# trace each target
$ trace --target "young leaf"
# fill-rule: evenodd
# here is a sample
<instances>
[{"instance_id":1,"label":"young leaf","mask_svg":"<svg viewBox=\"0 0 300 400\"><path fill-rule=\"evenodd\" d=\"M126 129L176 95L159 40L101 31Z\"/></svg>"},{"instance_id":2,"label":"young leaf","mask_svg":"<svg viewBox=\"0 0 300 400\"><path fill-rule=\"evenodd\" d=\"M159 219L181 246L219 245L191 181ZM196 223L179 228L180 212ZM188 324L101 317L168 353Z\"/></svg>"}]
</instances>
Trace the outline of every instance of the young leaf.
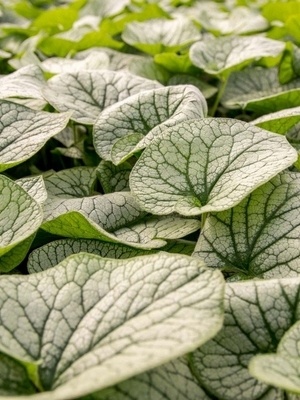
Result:
<instances>
[{"instance_id":1,"label":"young leaf","mask_svg":"<svg viewBox=\"0 0 300 400\"><path fill-rule=\"evenodd\" d=\"M191 255L194 248L194 243L186 241L172 241L162 248L153 250L136 248L131 247L118 243L109 243L91 239L62 239L60 240L56 240L36 249L30 253L27 265L27 269L29 273L34 273L43 271L56 265L72 254L76 254L82 252L92 253L102 257L120 259L125 259L138 256L152 254L162 250L171 253L176 253L180 254Z\"/></svg>"},{"instance_id":2,"label":"young leaf","mask_svg":"<svg viewBox=\"0 0 300 400\"><path fill-rule=\"evenodd\" d=\"M223 76L235 70L241 69L245 64L249 64L252 60L264 57L276 57L283 51L285 46L283 42L277 41L260 36L251 36L230 36L217 38L211 37L196 43L190 48L190 57L193 64L199 68L203 69L208 74Z\"/></svg>"},{"instance_id":3,"label":"young leaf","mask_svg":"<svg viewBox=\"0 0 300 400\"><path fill-rule=\"evenodd\" d=\"M175 211L183 215L198 215L202 213L229 209L238 203L256 188L269 180L279 172L293 163L297 158L297 153L282 136L273 134L244 122L232 119L208 118L184 122L166 130L163 134L150 144L133 168L130 177L130 187L142 208L155 214L169 214Z\"/></svg>"},{"instance_id":4,"label":"young leaf","mask_svg":"<svg viewBox=\"0 0 300 400\"><path fill-rule=\"evenodd\" d=\"M275 68L258 68L250 68L240 72L234 73L230 76L222 100L222 104L228 108L244 108L248 110L252 110L258 113L263 114L269 113L293 107L299 106L300 79L296 79L284 85L281 85L278 78L278 70Z\"/></svg>"},{"instance_id":5,"label":"young leaf","mask_svg":"<svg viewBox=\"0 0 300 400\"><path fill-rule=\"evenodd\" d=\"M235 272L240 272L250 277L257 276L265 278L291 276L297 276L299 271L300 249L300 220L298 200L300 192L300 178L298 173L283 172L253 192L240 203L233 208L223 212L210 214L206 220L205 225L195 249L194 255L198 256L206 262L208 266L222 268Z\"/></svg>"},{"instance_id":6,"label":"young leaf","mask_svg":"<svg viewBox=\"0 0 300 400\"><path fill-rule=\"evenodd\" d=\"M208 395L203 391L198 382L191 372L186 360L183 357L142 374L136 376L111 388L93 394L87 398L81 400L139 400L143 399L152 400L212 400L213 398Z\"/></svg>"},{"instance_id":7,"label":"young leaf","mask_svg":"<svg viewBox=\"0 0 300 400\"><path fill-rule=\"evenodd\" d=\"M278 346L276 354L268 354L258 355L252 358L249 365L249 372L257 379L265 383L291 392L300 394L300 376L299 372L300 366L300 354L299 350L300 332L300 321L298 321L288 330L282 338Z\"/></svg>"},{"instance_id":8,"label":"young leaf","mask_svg":"<svg viewBox=\"0 0 300 400\"><path fill-rule=\"evenodd\" d=\"M160 83L135 76L125 72L103 71L97 71L83 71L76 73L68 73L60 74L52 78L48 82L48 86L42 91L48 102L61 112L73 110L72 119L80 123L87 124L93 124L101 111L105 108L113 104L141 91L161 87ZM56 96L58 92L61 96Z\"/></svg>"},{"instance_id":9,"label":"young leaf","mask_svg":"<svg viewBox=\"0 0 300 400\"><path fill-rule=\"evenodd\" d=\"M43 399L47 396L54 400L69 400L108 387L190 352L210 339L219 331L223 320L222 305L224 284L221 273L204 268L202 262L186 256L162 254L123 260L112 260L85 253L69 257L56 267L40 273L27 276L10 276L0 279L0 302L2 319L0 345L2 352L24 364L34 384L47 392L35 397ZM22 320L22 330L18 327Z\"/></svg>"},{"instance_id":10,"label":"young leaf","mask_svg":"<svg viewBox=\"0 0 300 400\"><path fill-rule=\"evenodd\" d=\"M185 120L197 118L204 118L207 114L207 104L201 92L193 86L189 85L180 85L146 91L131 97L104 110L99 116L95 123L93 132L95 148L100 157L113 163L118 164L122 162L135 152L140 150L149 145L154 138L167 128Z\"/></svg>"},{"instance_id":11,"label":"young leaf","mask_svg":"<svg viewBox=\"0 0 300 400\"><path fill-rule=\"evenodd\" d=\"M201 34L192 21L185 18L178 18L173 20L161 19L154 19L143 22L130 22L125 28L122 34L122 39L127 43L146 53L153 55L164 52L177 52L182 48L200 39L201 38ZM152 35L148 35L150 31Z\"/></svg>"},{"instance_id":12,"label":"young leaf","mask_svg":"<svg viewBox=\"0 0 300 400\"><path fill-rule=\"evenodd\" d=\"M262 399L283 399L283 393L276 389L258 381L249 374L248 365L253 356L263 353L274 352L283 335L299 317L299 300L300 278L296 277L291 279L240 282L227 284L225 299L225 319L223 328L214 339L200 347L197 351L192 354L192 364L194 372L203 386L210 392L219 398L229 400L241 399L245 400Z\"/></svg>"},{"instance_id":13,"label":"young leaf","mask_svg":"<svg viewBox=\"0 0 300 400\"><path fill-rule=\"evenodd\" d=\"M37 231L42 221L42 211L39 205L21 186L0 174L0 219L2 222L0 233L0 272L8 271L14 268L25 256L33 239L32 235ZM2 260L2 257L10 251L11 264L7 264L6 260ZM14 257L12 251L14 248L17 253ZM17 250L16 246L20 246Z\"/></svg>"}]
</instances>

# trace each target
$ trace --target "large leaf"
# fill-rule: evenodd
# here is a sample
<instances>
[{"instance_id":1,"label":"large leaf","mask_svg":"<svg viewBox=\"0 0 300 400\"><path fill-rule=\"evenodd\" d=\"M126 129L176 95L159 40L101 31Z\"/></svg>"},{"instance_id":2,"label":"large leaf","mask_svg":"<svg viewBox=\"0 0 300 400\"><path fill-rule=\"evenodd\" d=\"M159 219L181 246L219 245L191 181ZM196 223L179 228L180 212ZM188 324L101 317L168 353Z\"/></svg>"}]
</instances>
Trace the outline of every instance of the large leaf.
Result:
<instances>
[{"instance_id":1,"label":"large leaf","mask_svg":"<svg viewBox=\"0 0 300 400\"><path fill-rule=\"evenodd\" d=\"M28 65L11 74L0 77L0 98L9 100L29 106L34 105L34 109L42 109L47 104L42 94L42 90L46 83L41 70L37 65Z\"/></svg>"},{"instance_id":2,"label":"large leaf","mask_svg":"<svg viewBox=\"0 0 300 400\"><path fill-rule=\"evenodd\" d=\"M105 193L108 193L122 191L129 191L129 177L132 167L132 165L128 162L124 162L120 165L116 166L110 162L102 160L97 168L97 173L103 189Z\"/></svg>"},{"instance_id":3,"label":"large leaf","mask_svg":"<svg viewBox=\"0 0 300 400\"><path fill-rule=\"evenodd\" d=\"M202 262L186 256L161 254L125 260L112 260L85 253L69 257L56 267L40 273L27 276L11 276L0 279L0 302L2 318L0 344L1 351L27 366L28 376L40 390L51 391L51 399L56 400L72 399L112 385L162 364L193 350L214 336L222 325L223 280L221 274L204 268ZM49 398L49 393L42 394L37 399Z\"/></svg>"},{"instance_id":4,"label":"large leaf","mask_svg":"<svg viewBox=\"0 0 300 400\"><path fill-rule=\"evenodd\" d=\"M41 224L42 220L42 211L38 203L19 185L3 175L0 175L0 218L1 222L0 237L0 272L8 271L14 268L25 256L29 248L33 238L32 236L37 230ZM2 258L8 253L9 260Z\"/></svg>"},{"instance_id":5,"label":"large leaf","mask_svg":"<svg viewBox=\"0 0 300 400\"><path fill-rule=\"evenodd\" d=\"M261 114L274 112L280 110L299 106L300 79L293 80L287 84L281 85L278 78L278 70L275 68L250 68L240 72L233 73L230 77L221 103L228 108L244 108L255 111Z\"/></svg>"},{"instance_id":6,"label":"large leaf","mask_svg":"<svg viewBox=\"0 0 300 400\"><path fill-rule=\"evenodd\" d=\"M207 113L207 104L201 92L193 86L189 85L174 86L151 90L135 95L104 110L99 116L94 126L94 144L97 152L101 158L111 161L115 164L122 162L133 153L149 145L153 139L168 127L175 126L179 123L185 120L197 118L204 118Z\"/></svg>"},{"instance_id":7,"label":"large leaf","mask_svg":"<svg viewBox=\"0 0 300 400\"><path fill-rule=\"evenodd\" d=\"M70 113L64 113L58 114L40 111L34 111L21 105L5 101L0 101L0 172L19 164L28 159L41 149L48 140L66 127L70 117Z\"/></svg>"},{"instance_id":8,"label":"large leaf","mask_svg":"<svg viewBox=\"0 0 300 400\"><path fill-rule=\"evenodd\" d=\"M204 259L208 266L222 268L234 272L239 272L249 277L258 276L267 278L271 277L292 276L299 276L300 258L300 220L298 199L300 194L300 178L298 173L283 172L264 185L258 188L240 203L233 208L223 212L210 214L207 218L199 240L195 249L194 255Z\"/></svg>"},{"instance_id":9,"label":"large leaf","mask_svg":"<svg viewBox=\"0 0 300 400\"><path fill-rule=\"evenodd\" d=\"M124 30L121 38L127 43L146 53L153 55L167 51L168 52L176 52L182 48L200 39L201 35L199 31L190 20L183 18L178 18L173 20L161 19L154 19L143 22L133 22L128 24ZM150 31L152 35L148 35Z\"/></svg>"},{"instance_id":10,"label":"large leaf","mask_svg":"<svg viewBox=\"0 0 300 400\"><path fill-rule=\"evenodd\" d=\"M101 111L108 106L113 104L141 91L161 87L158 82L152 81L132 75L126 72L102 71L97 71L83 71L76 73L66 73L60 74L52 78L48 82L48 86L44 89L43 93L48 102L61 112L70 110L73 111L72 118L75 121L86 124L93 124Z\"/></svg>"},{"instance_id":11,"label":"large leaf","mask_svg":"<svg viewBox=\"0 0 300 400\"><path fill-rule=\"evenodd\" d=\"M299 297L300 283L300 277L289 279L258 281L251 281L227 284L225 299L225 318L224 327L214 339L200 347L192 356L193 369L201 383L207 390L223 400L282 399L283 395L280 391L256 380L249 374L248 367L249 362L253 356L276 351L277 346L282 337L294 322L300 319Z\"/></svg>"},{"instance_id":12,"label":"large leaf","mask_svg":"<svg viewBox=\"0 0 300 400\"><path fill-rule=\"evenodd\" d=\"M28 177L22 178L16 181L30 196L35 199L37 203L42 205L46 200L48 196L47 193L44 181L42 176L32 176Z\"/></svg>"},{"instance_id":13,"label":"large leaf","mask_svg":"<svg viewBox=\"0 0 300 400\"><path fill-rule=\"evenodd\" d=\"M151 254L160 251L166 251L170 253L176 253L190 255L194 248L194 243L187 241L171 241L165 246L159 249L150 250L130 247L119 243L111 243L90 239L60 239L49 243L31 252L28 258L27 268L29 273L33 273L40 272L49 268L53 267L69 256L76 253L84 252L96 254L102 257L121 259L125 259L137 256Z\"/></svg>"},{"instance_id":14,"label":"large leaf","mask_svg":"<svg viewBox=\"0 0 300 400\"><path fill-rule=\"evenodd\" d=\"M300 394L300 376L299 372L300 368L300 354L299 350L300 332L300 321L298 321L285 333L278 346L276 354L266 354L254 356L249 365L249 371L255 378L273 386L277 387L296 393Z\"/></svg>"},{"instance_id":15,"label":"large leaf","mask_svg":"<svg viewBox=\"0 0 300 400\"><path fill-rule=\"evenodd\" d=\"M235 70L242 68L245 64L249 64L252 60L265 57L277 57L284 49L284 43L260 36L256 36L232 36L216 38L212 37L206 39L193 45L190 50L190 58L194 65L208 73L214 75L225 75Z\"/></svg>"},{"instance_id":16,"label":"large leaf","mask_svg":"<svg viewBox=\"0 0 300 400\"><path fill-rule=\"evenodd\" d=\"M184 122L166 130L160 137L149 145L133 168L130 178L131 189L141 206L147 211L157 214L168 214L175 211L185 215L198 215L202 213L229 209L238 203L256 188L269 180L279 172L293 163L297 158L297 153L282 136L273 134L244 122L231 119L211 118Z\"/></svg>"},{"instance_id":17,"label":"large leaf","mask_svg":"<svg viewBox=\"0 0 300 400\"><path fill-rule=\"evenodd\" d=\"M130 379L106 390L94 394L83 399L85 400L139 400L143 399L152 400L208 400L213 399L203 391L198 382L191 372L186 360L181 358Z\"/></svg>"}]
</instances>

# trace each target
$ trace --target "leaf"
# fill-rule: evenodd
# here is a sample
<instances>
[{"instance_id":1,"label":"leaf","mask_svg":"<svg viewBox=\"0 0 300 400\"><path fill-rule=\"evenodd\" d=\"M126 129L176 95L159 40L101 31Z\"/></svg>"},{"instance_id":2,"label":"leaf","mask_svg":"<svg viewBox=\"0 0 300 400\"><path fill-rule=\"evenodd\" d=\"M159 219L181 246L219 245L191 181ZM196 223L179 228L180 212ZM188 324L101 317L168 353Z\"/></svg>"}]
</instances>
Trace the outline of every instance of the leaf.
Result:
<instances>
[{"instance_id":1,"label":"leaf","mask_svg":"<svg viewBox=\"0 0 300 400\"><path fill-rule=\"evenodd\" d=\"M42 221L42 212L38 203L22 188L7 177L0 175L0 218L2 222L0 233L0 272L7 272L15 267L25 256L33 239L32 235L37 231ZM19 253L13 260L12 253L10 255L11 263L7 264L6 260L2 260L3 256L14 249ZM15 246L21 246L22 252L19 247L18 251Z\"/></svg>"},{"instance_id":2,"label":"leaf","mask_svg":"<svg viewBox=\"0 0 300 400\"><path fill-rule=\"evenodd\" d=\"M38 204L42 205L46 200L48 195L46 189L44 181L42 176L29 176L31 177L27 177L16 180L15 182L23 188Z\"/></svg>"},{"instance_id":3,"label":"leaf","mask_svg":"<svg viewBox=\"0 0 300 400\"><path fill-rule=\"evenodd\" d=\"M125 42L138 49L146 53L153 55L164 52L176 52L201 38L201 34L192 22L185 18L178 18L173 20L161 19L158 18L143 22L130 22L125 28L122 34L122 38ZM152 35L148 35L150 31Z\"/></svg>"},{"instance_id":4,"label":"leaf","mask_svg":"<svg viewBox=\"0 0 300 400\"><path fill-rule=\"evenodd\" d=\"M125 259L138 256L153 254L159 251L165 251L171 253L176 253L188 255L191 255L194 248L194 243L186 241L171 241L165 246L159 249L152 249L154 250L129 247L119 243L114 243L102 242L98 240L88 239L59 239L51 242L32 251L29 256L27 266L28 273L34 273L42 271L55 266L69 256L76 253L85 252L95 254L102 257L120 259Z\"/></svg>"},{"instance_id":5,"label":"leaf","mask_svg":"<svg viewBox=\"0 0 300 400\"><path fill-rule=\"evenodd\" d=\"M166 245L166 239L175 239L183 237L199 229L199 221L194 219L183 219L179 217L170 217L163 219L159 218L145 217L145 212L139 208L135 200L130 193L124 192L115 192L109 194L78 198L69 198L49 197L44 207L44 218L42 229L56 235L75 238L97 239L112 242L117 242L138 248L146 249L159 248Z\"/></svg>"},{"instance_id":6,"label":"leaf","mask_svg":"<svg viewBox=\"0 0 300 400\"><path fill-rule=\"evenodd\" d=\"M253 124L267 130L277 133L281 134L285 134L294 126L300 121L300 107L295 107L287 109L281 110L277 112L264 115L252 121L252 125Z\"/></svg>"},{"instance_id":7,"label":"leaf","mask_svg":"<svg viewBox=\"0 0 300 400\"><path fill-rule=\"evenodd\" d=\"M244 122L232 119L215 118L207 118L184 122L168 129L144 151L132 170L130 177L130 186L133 194L143 209L154 214L169 214L173 212L177 212L183 215L197 215L213 211L217 212L232 208L255 189L272 178L279 172L293 163L297 158L297 153L287 142L285 138L268 132Z\"/></svg>"},{"instance_id":8,"label":"leaf","mask_svg":"<svg viewBox=\"0 0 300 400\"><path fill-rule=\"evenodd\" d=\"M51 399L56 400L74 399L112 385L167 362L193 350L214 336L222 326L222 302L224 286L222 276L218 272L205 269L202 262L186 256L162 254L136 258L129 260L112 260L85 253L70 257L55 267L43 272L26 276L10 276L0 280L0 302L2 318L0 345L2 352L26 364L27 368L36 369L36 375L31 377L36 385L48 392L35 397L43 399L51 392ZM22 329L14 329L22 321Z\"/></svg>"},{"instance_id":9,"label":"leaf","mask_svg":"<svg viewBox=\"0 0 300 400\"><path fill-rule=\"evenodd\" d=\"M34 99L37 109L42 109L47 104L42 94L42 90L46 82L44 78L41 70L39 66L33 65L28 65L8 75L2 76L0 79L0 98L9 100L18 103L23 100L23 105L30 105Z\"/></svg>"},{"instance_id":10,"label":"leaf","mask_svg":"<svg viewBox=\"0 0 300 400\"><path fill-rule=\"evenodd\" d=\"M44 178L46 189L49 195L64 199L73 198L79 198L88 196L93 194L93 191L96 179L96 172L95 168L85 167L75 167L77 168L65 169L56 173L53 173Z\"/></svg>"},{"instance_id":11,"label":"leaf","mask_svg":"<svg viewBox=\"0 0 300 400\"><path fill-rule=\"evenodd\" d=\"M100 180L103 189L105 193L109 193L121 191L129 191L129 175L132 168L131 164L124 162L120 165L116 166L110 162L102 160L97 168L98 179Z\"/></svg>"},{"instance_id":12,"label":"leaf","mask_svg":"<svg viewBox=\"0 0 300 400\"><path fill-rule=\"evenodd\" d=\"M98 52L91 52L86 58L81 60L61 58L57 58L53 57L45 60L41 63L41 67L44 71L52 74L69 73L77 73L84 70L91 70L108 69L109 65L109 60L108 56L104 53Z\"/></svg>"},{"instance_id":13,"label":"leaf","mask_svg":"<svg viewBox=\"0 0 300 400\"><path fill-rule=\"evenodd\" d=\"M0 101L0 171L3 171L21 163L31 157L40 150L49 139L64 129L68 122L70 117L70 113L65 113L57 114L41 111L35 111L23 106L13 103L5 101Z\"/></svg>"},{"instance_id":14,"label":"leaf","mask_svg":"<svg viewBox=\"0 0 300 400\"><path fill-rule=\"evenodd\" d=\"M218 90L216 87L209 84L204 81L197 78L191 75L181 74L174 74L168 81L168 85L179 85L186 84L193 85L198 88L206 99L210 98L216 94Z\"/></svg>"},{"instance_id":15,"label":"leaf","mask_svg":"<svg viewBox=\"0 0 300 400\"><path fill-rule=\"evenodd\" d=\"M192 354L192 364L193 370L204 388L219 398L229 400L241 399L245 400L262 399L282 399L284 394L277 389L256 380L249 374L248 367L250 360L255 356L261 353L274 352L283 335L298 318L299 294L300 278L296 277L291 279L249 281L227 284L225 298L225 319L223 328L216 337L199 348Z\"/></svg>"},{"instance_id":16,"label":"leaf","mask_svg":"<svg viewBox=\"0 0 300 400\"><path fill-rule=\"evenodd\" d=\"M287 84L281 85L278 79L278 70L275 68L262 68L258 67L249 69L237 73L233 73L229 78L222 101L223 106L230 108L243 108L254 111L260 114L265 114L293 107L299 106L299 102L300 80L298 79L292 81Z\"/></svg>"},{"instance_id":17,"label":"leaf","mask_svg":"<svg viewBox=\"0 0 300 400\"><path fill-rule=\"evenodd\" d=\"M276 278L288 276L297 276L299 271L300 247L300 218L298 210L298 201L300 190L300 179L298 173L283 172L253 192L246 198L232 209L219 213L213 213L208 216L193 255L204 260L208 266L222 268L234 272L239 272L247 277Z\"/></svg>"},{"instance_id":18,"label":"leaf","mask_svg":"<svg viewBox=\"0 0 300 400\"><path fill-rule=\"evenodd\" d=\"M70 7L59 7L61 8L56 8L45 10L35 19L31 25L31 28L42 29L49 31L49 33L53 34L60 31L70 29L78 17L78 12Z\"/></svg>"},{"instance_id":19,"label":"leaf","mask_svg":"<svg viewBox=\"0 0 300 400\"><path fill-rule=\"evenodd\" d=\"M190 50L190 57L193 64L199 68L203 69L208 74L223 76L227 75L231 72L240 69L254 60L264 57L277 57L284 49L284 43L259 36L251 35L253 36L230 36L217 38L209 37L202 41L194 44Z\"/></svg>"},{"instance_id":20,"label":"leaf","mask_svg":"<svg viewBox=\"0 0 300 400\"><path fill-rule=\"evenodd\" d=\"M300 379L299 372L300 360L299 345L298 345L300 337L300 321L298 321L286 332L279 343L276 354L264 354L253 357L249 365L249 372L257 379L273 386L295 393L300 393Z\"/></svg>"},{"instance_id":21,"label":"leaf","mask_svg":"<svg viewBox=\"0 0 300 400\"><path fill-rule=\"evenodd\" d=\"M196 88L190 85L180 85L150 90L135 95L104 110L99 116L94 126L93 136L95 148L100 157L113 163L118 164L124 161L134 153L148 146L156 136L160 134L168 127L173 126L185 120L205 117L207 113L207 104L201 92Z\"/></svg>"},{"instance_id":22,"label":"leaf","mask_svg":"<svg viewBox=\"0 0 300 400\"><path fill-rule=\"evenodd\" d=\"M91 2L87 2L87 4L83 7L82 11L83 15L98 15L102 17L109 17L119 13L123 11L124 9L130 2L129 0L118 0L120 1L116 2L113 0L94 0Z\"/></svg>"},{"instance_id":23,"label":"leaf","mask_svg":"<svg viewBox=\"0 0 300 400\"><path fill-rule=\"evenodd\" d=\"M144 398L150 400L179 400L208 400L212 399L201 388L195 377L193 376L187 363L184 357L176 360L137 376L108 389L101 391L90 396L87 400L140 400Z\"/></svg>"},{"instance_id":24,"label":"leaf","mask_svg":"<svg viewBox=\"0 0 300 400\"><path fill-rule=\"evenodd\" d=\"M48 86L43 90L44 95L48 102L61 112L66 111L73 111L72 118L74 121L85 124L93 124L101 111L105 108L113 104L141 91L162 87L159 83L135 76L125 72L101 71L82 71L77 73L68 73L60 74L52 78L48 82ZM60 96L56 95L60 92Z\"/></svg>"}]
</instances>

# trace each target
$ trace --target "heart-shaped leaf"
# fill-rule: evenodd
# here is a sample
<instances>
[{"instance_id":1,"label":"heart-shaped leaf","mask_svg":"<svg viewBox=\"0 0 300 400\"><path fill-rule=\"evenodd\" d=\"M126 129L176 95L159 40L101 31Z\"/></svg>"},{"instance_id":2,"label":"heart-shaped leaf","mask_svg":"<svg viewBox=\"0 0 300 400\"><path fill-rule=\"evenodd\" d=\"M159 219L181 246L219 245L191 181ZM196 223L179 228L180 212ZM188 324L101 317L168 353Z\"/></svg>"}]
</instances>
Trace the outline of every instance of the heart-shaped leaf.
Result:
<instances>
[{"instance_id":1,"label":"heart-shaped leaf","mask_svg":"<svg viewBox=\"0 0 300 400\"><path fill-rule=\"evenodd\" d=\"M281 85L278 78L278 70L275 68L263 68L257 67L234 73L230 76L222 100L222 104L228 108L245 108L263 114L269 113L293 107L299 106L300 79L293 80L287 84Z\"/></svg>"},{"instance_id":2,"label":"heart-shaped leaf","mask_svg":"<svg viewBox=\"0 0 300 400\"><path fill-rule=\"evenodd\" d=\"M163 253L126 260L112 260L85 253L69 257L57 266L40 273L27 276L10 276L0 279L0 289L1 326L0 347L2 352L22 363L27 369L28 377L40 390L48 392L36 395L36 399L50 397L54 400L69 400L105 388L167 362L197 348L215 335L222 326L223 317L222 306L224 284L221 273L204 268L202 262L190 257ZM22 329L18 328L22 320Z\"/></svg>"},{"instance_id":3,"label":"heart-shaped leaf","mask_svg":"<svg viewBox=\"0 0 300 400\"><path fill-rule=\"evenodd\" d=\"M58 114L40 111L34 111L26 107L13 103L5 101L0 101L0 172L19 164L33 156L36 152L40 150L47 141L49 139L64 129L68 122L70 117L70 113L64 113Z\"/></svg>"},{"instance_id":4,"label":"heart-shaped leaf","mask_svg":"<svg viewBox=\"0 0 300 400\"><path fill-rule=\"evenodd\" d=\"M33 235L41 225L42 221L42 211L39 205L21 186L0 174L0 220L2 221L0 233L0 272L6 272L12 269L20 263L25 256L33 239ZM7 258L3 259L6 254L10 260L10 263L7 262Z\"/></svg>"},{"instance_id":5,"label":"heart-shaped leaf","mask_svg":"<svg viewBox=\"0 0 300 400\"><path fill-rule=\"evenodd\" d=\"M50 79L43 91L43 93L47 101L60 112L73 110L72 118L74 121L85 124L93 124L101 111L105 108L132 95L142 91L161 87L161 85L157 82L138 77L123 71L118 72L110 71L92 71L81 71L77 73L66 73L60 74ZM60 93L59 97L56 93Z\"/></svg>"},{"instance_id":6,"label":"heart-shaped leaf","mask_svg":"<svg viewBox=\"0 0 300 400\"><path fill-rule=\"evenodd\" d=\"M300 193L300 178L298 173L283 172L264 185L258 188L240 203L233 208L223 212L210 214L207 218L199 240L195 249L194 255L203 259L208 266L222 268L234 272L239 272L249 277L257 276L266 278L275 277L294 276L298 275L300 263L300 216L298 210L298 201Z\"/></svg>"},{"instance_id":7,"label":"heart-shaped leaf","mask_svg":"<svg viewBox=\"0 0 300 400\"><path fill-rule=\"evenodd\" d=\"M279 343L276 354L264 354L253 357L249 365L249 372L257 379L265 383L291 392L300 394L300 376L299 372L300 368L300 354L299 350L300 332L300 321L298 321L286 332Z\"/></svg>"},{"instance_id":8,"label":"heart-shaped leaf","mask_svg":"<svg viewBox=\"0 0 300 400\"><path fill-rule=\"evenodd\" d=\"M153 141L144 152L134 167L130 176L130 187L142 208L155 214L168 214L175 211L185 215L198 215L202 213L229 209L238 203L256 188L269 180L279 172L293 163L297 158L297 153L288 143L284 137L271 133L244 122L231 119L211 118L184 122L166 130L157 140Z\"/></svg>"},{"instance_id":9,"label":"heart-shaped leaf","mask_svg":"<svg viewBox=\"0 0 300 400\"><path fill-rule=\"evenodd\" d=\"M127 43L146 53L153 55L167 51L168 52L177 52L182 48L200 39L201 35L199 31L190 19L183 18L178 18L173 20L161 19L154 19L143 22L132 22L127 25L122 34L122 39ZM152 35L148 35L150 31Z\"/></svg>"},{"instance_id":10,"label":"heart-shaped leaf","mask_svg":"<svg viewBox=\"0 0 300 400\"><path fill-rule=\"evenodd\" d=\"M135 95L104 110L99 116L94 126L94 144L97 152L101 158L111 161L115 164L121 163L133 153L144 148L149 145L154 138L167 128L185 120L197 118L204 118L207 113L207 105L205 99L199 90L190 85L180 85L151 90Z\"/></svg>"},{"instance_id":11,"label":"heart-shaped leaf","mask_svg":"<svg viewBox=\"0 0 300 400\"><path fill-rule=\"evenodd\" d=\"M256 36L229 36L216 38L214 37L207 38L200 42L193 44L190 50L190 57L193 64L202 69L209 74L223 76L235 70L240 69L251 62L252 60L267 57L277 57L284 49L284 43L260 36Z\"/></svg>"},{"instance_id":12,"label":"heart-shaped leaf","mask_svg":"<svg viewBox=\"0 0 300 400\"><path fill-rule=\"evenodd\" d=\"M296 277L292 279L250 281L227 284L225 299L225 316L224 327L214 339L200 347L192 356L193 370L203 386L210 392L219 398L229 400L241 399L245 400L262 399L284 399L283 393L279 390L272 387L253 378L248 371L248 365L252 357L261 353L265 354L276 351L277 346L283 335L299 318L299 300L300 278Z\"/></svg>"}]
</instances>

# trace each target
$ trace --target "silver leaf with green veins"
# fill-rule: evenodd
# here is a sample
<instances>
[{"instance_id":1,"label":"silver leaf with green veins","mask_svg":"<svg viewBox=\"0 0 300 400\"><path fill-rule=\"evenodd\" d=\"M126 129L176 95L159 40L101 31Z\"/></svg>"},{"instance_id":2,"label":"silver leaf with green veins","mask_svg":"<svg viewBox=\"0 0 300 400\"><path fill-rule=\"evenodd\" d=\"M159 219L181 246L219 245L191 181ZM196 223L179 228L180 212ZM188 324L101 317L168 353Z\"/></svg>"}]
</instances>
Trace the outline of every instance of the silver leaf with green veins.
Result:
<instances>
[{"instance_id":1,"label":"silver leaf with green veins","mask_svg":"<svg viewBox=\"0 0 300 400\"><path fill-rule=\"evenodd\" d=\"M68 400L106 388L192 351L213 337L221 328L223 320L222 307L224 284L221 272L206 269L201 261L186 256L162 254L123 260L112 260L85 253L70 257L57 266L41 273L23 276L0 277L0 307L1 311L0 340L1 351L19 361L27 368L28 376L40 390L51 391L51 400ZM49 392L34 396L37 399L49 399ZM26 395L10 399L26 399Z\"/></svg>"},{"instance_id":2,"label":"silver leaf with green veins","mask_svg":"<svg viewBox=\"0 0 300 400\"><path fill-rule=\"evenodd\" d=\"M257 399L262 400L283 399L283 393L278 389L258 381L249 374L248 365L253 356L263 353L271 353L275 351L283 335L296 321L300 320L300 304L299 300L300 286L300 277L290 279L277 279L262 281L250 281L227 284L225 296L225 319L223 328L213 339L202 346L192 355L193 370L201 383L207 390L223 400L252 400Z\"/></svg>"},{"instance_id":3,"label":"silver leaf with green veins","mask_svg":"<svg viewBox=\"0 0 300 400\"><path fill-rule=\"evenodd\" d=\"M267 278L275 277L298 276L300 265L300 216L299 212L300 178L299 174L286 171L281 173L265 184L257 189L232 209L217 213L211 213L207 218L193 256L198 256L205 261L208 266L213 267L224 268L233 272L239 272L250 278L255 276Z\"/></svg>"},{"instance_id":4,"label":"silver leaf with green veins","mask_svg":"<svg viewBox=\"0 0 300 400\"><path fill-rule=\"evenodd\" d=\"M143 209L154 214L169 214L175 211L183 215L198 215L205 212L222 211L230 208L237 204L251 192L297 160L297 152L289 144L285 138L261 129L242 121L219 118L207 118L184 122L166 130L154 141L145 150L132 170L130 177L130 186L133 194Z\"/></svg>"},{"instance_id":5,"label":"silver leaf with green veins","mask_svg":"<svg viewBox=\"0 0 300 400\"><path fill-rule=\"evenodd\" d=\"M138 93L142 91L162 87L158 82L145 79L123 71L118 72L103 70L105 71L86 71L88 70L75 73L66 73L60 74L50 79L42 92L48 102L55 108L61 112L66 111L73 111L72 118L74 121L85 124L93 124L101 111L105 108L134 94Z\"/></svg>"},{"instance_id":6,"label":"silver leaf with green veins","mask_svg":"<svg viewBox=\"0 0 300 400\"><path fill-rule=\"evenodd\" d=\"M135 95L104 110L99 116L95 123L93 132L95 149L102 159L111 161L115 164L119 164L135 152L144 148L150 144L153 139L167 128L176 125L184 120L207 117L207 106L205 98L199 90L191 85L179 85L151 90Z\"/></svg>"}]
</instances>

